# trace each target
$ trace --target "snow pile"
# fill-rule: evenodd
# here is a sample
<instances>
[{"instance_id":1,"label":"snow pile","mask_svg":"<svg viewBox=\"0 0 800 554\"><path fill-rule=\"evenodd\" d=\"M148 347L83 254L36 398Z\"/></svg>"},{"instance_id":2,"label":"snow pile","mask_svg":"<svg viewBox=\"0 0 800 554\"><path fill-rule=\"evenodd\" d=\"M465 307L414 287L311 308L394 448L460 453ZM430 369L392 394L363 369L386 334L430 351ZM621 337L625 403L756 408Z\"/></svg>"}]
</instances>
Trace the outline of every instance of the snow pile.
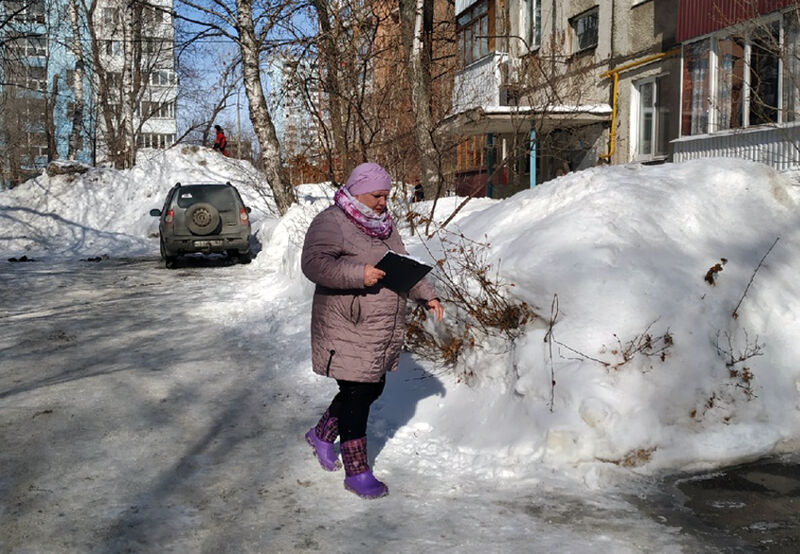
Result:
<instances>
[{"instance_id":1,"label":"snow pile","mask_svg":"<svg viewBox=\"0 0 800 554\"><path fill-rule=\"evenodd\" d=\"M468 237L486 236L502 276L515 283L515 293L535 307L546 323L526 334L507 357L471 358L474 369L514 390L505 394L513 402L521 396L527 421L501 440L556 466L602 461L650 470L665 467L709 467L797 446L800 347L797 342L800 284L791 277L800 271L798 191L786 177L762 165L727 159L648 167L636 165L595 169L570 175L523 193L464 219L459 226ZM504 423L487 416L482 422L489 437ZM552 342L546 341L555 296L559 312L552 327ZM757 267L758 271L737 312L732 315Z\"/></svg>"},{"instance_id":2,"label":"snow pile","mask_svg":"<svg viewBox=\"0 0 800 554\"><path fill-rule=\"evenodd\" d=\"M800 345L800 283L800 192L789 176L751 162L723 159L654 166L614 166L573 173L504 200L474 199L451 222L452 230L492 245L487 252L500 274L540 316L514 345L479 345L460 362L480 377L473 389L434 366L424 366L441 380L443 389L416 399L413 416L390 440L393 448L386 452L422 469L445 465L454 472L470 470L489 477L538 478L543 466L576 473L590 484L602 484L606 470L621 468L647 473L667 468L708 468L800 447ZM236 269L260 276L238 294L265 303L278 299L309 307L312 287L300 273L299 258L305 230L315 214L330 205L332 193L326 184L298 187L299 203L279 220L262 193L265 185L251 167L207 151L181 149L150 160L127 172L95 169L81 176L41 177L0 196L3 253L157 255L156 221L146 213L159 205L174 182L231 180L253 208L254 229L262 248L253 263ZM375 417L374 432L406 406L389 386ZM411 235L401 222L412 255L441 257L442 245ZM436 220L447 218L462 199L446 198L437 204ZM308 342L297 341L289 358L309 360ZM240 303L229 303L232 318L247 318ZM288 320L269 322L294 329L302 322ZM308 361L295 368L307 381ZM430 201L415 206L415 210L430 210Z\"/></svg>"},{"instance_id":3,"label":"snow pile","mask_svg":"<svg viewBox=\"0 0 800 554\"><path fill-rule=\"evenodd\" d=\"M167 192L177 181L185 184L230 182L238 187L246 203L252 207L255 231L260 230L254 222L273 219L274 210L267 196L258 193L268 189L265 181L249 163L224 157L208 149L188 146L158 152L151 159L142 159L132 170L122 171L109 168L94 168L87 173L50 176L46 173L0 195L0 219L2 226L0 249L12 256L23 254L30 256L140 255L158 253L158 220L148 214L150 209L162 207Z\"/></svg>"}]
</instances>

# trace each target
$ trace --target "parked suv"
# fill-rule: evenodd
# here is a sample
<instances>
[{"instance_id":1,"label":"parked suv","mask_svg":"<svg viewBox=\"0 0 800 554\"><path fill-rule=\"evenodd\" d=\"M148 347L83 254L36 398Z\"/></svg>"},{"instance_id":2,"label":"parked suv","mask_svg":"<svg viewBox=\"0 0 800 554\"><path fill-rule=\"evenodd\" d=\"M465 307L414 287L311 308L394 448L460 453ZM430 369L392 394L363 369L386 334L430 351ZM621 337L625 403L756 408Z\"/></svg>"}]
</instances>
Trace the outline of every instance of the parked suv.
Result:
<instances>
[{"instance_id":1,"label":"parked suv","mask_svg":"<svg viewBox=\"0 0 800 554\"><path fill-rule=\"evenodd\" d=\"M251 259L250 240L251 228L249 218L250 208L245 206L237 189L229 183L221 184L198 184L182 185L178 182L167 194L163 208L150 210L150 216L159 217L160 252L167 268L174 268L178 256L191 253L201 253L205 254L225 252L242 263L249 263Z\"/></svg>"}]
</instances>

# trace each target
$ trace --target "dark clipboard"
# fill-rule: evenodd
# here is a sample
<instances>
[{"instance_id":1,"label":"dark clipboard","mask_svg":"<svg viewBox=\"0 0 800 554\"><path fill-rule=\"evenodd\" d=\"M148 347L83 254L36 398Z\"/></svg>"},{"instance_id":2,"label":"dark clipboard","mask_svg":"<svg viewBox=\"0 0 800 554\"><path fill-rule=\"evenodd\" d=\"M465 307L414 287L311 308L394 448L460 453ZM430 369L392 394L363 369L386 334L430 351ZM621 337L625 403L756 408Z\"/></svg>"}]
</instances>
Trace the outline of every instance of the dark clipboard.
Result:
<instances>
[{"instance_id":1,"label":"dark clipboard","mask_svg":"<svg viewBox=\"0 0 800 554\"><path fill-rule=\"evenodd\" d=\"M390 250L381 259L375 266L377 268L385 272L386 275L377 282L399 293L406 293L432 270L432 266L423 263L413 258Z\"/></svg>"}]
</instances>

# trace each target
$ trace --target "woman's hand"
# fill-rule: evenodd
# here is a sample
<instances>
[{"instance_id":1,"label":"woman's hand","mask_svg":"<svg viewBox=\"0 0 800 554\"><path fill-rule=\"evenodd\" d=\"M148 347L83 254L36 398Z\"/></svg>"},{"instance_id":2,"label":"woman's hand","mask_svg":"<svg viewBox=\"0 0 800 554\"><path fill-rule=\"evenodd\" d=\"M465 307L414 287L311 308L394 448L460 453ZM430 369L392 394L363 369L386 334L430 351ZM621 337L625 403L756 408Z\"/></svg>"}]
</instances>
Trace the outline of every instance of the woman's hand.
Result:
<instances>
[{"instance_id":1,"label":"woman's hand","mask_svg":"<svg viewBox=\"0 0 800 554\"><path fill-rule=\"evenodd\" d=\"M428 300L426 304L428 310L434 312L435 317L436 321L441 321L443 317L443 308L440 302L437 298L433 298L435 299Z\"/></svg>"},{"instance_id":2,"label":"woman's hand","mask_svg":"<svg viewBox=\"0 0 800 554\"><path fill-rule=\"evenodd\" d=\"M366 287L370 287L376 284L381 278L385 276L385 272L372 266L367 264L364 268L364 284Z\"/></svg>"}]
</instances>

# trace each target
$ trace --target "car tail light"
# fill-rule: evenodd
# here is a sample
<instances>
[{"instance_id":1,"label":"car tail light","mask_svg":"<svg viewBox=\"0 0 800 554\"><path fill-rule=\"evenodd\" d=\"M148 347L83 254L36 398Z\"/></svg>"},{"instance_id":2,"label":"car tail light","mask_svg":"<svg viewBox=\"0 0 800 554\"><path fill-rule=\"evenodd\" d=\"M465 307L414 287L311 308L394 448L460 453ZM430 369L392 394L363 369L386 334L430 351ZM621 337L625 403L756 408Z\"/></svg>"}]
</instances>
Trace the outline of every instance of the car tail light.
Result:
<instances>
[{"instance_id":1,"label":"car tail light","mask_svg":"<svg viewBox=\"0 0 800 554\"><path fill-rule=\"evenodd\" d=\"M164 220L166 224L172 224L174 220L174 211L171 209L167 211L167 212Z\"/></svg>"},{"instance_id":2,"label":"car tail light","mask_svg":"<svg viewBox=\"0 0 800 554\"><path fill-rule=\"evenodd\" d=\"M240 210L239 217L241 222L243 223L247 223L248 221L248 216L247 212L245 208L241 208Z\"/></svg>"}]
</instances>

